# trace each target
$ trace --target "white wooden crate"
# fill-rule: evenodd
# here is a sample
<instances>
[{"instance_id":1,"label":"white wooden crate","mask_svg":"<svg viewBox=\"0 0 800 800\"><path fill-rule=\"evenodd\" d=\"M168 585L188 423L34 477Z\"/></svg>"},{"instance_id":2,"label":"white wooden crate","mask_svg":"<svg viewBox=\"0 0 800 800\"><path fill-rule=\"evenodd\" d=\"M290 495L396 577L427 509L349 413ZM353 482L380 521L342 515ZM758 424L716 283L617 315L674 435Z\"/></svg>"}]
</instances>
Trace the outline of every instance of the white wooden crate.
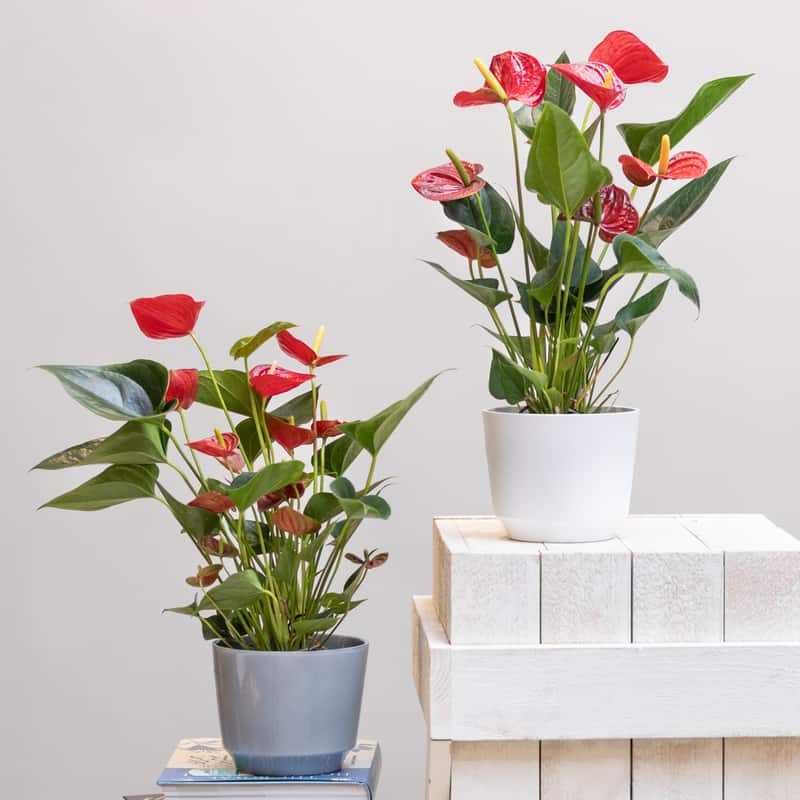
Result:
<instances>
[{"instance_id":1,"label":"white wooden crate","mask_svg":"<svg viewBox=\"0 0 800 800\"><path fill-rule=\"evenodd\" d=\"M619 539L595 544L545 545L511 542L494 518L441 518L434 521L434 597L414 599L414 673L431 740L429 759L432 797L454 799L483 795L504 774L505 797L533 800L738 800L784 800L800 798L800 679L800 543L759 515L632 517Z\"/></svg>"}]
</instances>

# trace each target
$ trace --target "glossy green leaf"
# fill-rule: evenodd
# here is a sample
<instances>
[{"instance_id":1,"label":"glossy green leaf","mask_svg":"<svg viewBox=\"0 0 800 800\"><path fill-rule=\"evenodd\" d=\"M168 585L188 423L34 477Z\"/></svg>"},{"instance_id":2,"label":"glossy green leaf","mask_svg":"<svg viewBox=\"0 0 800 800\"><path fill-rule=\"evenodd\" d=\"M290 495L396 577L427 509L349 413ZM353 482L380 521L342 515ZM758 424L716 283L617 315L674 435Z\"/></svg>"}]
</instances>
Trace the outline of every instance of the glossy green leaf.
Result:
<instances>
[{"instance_id":1,"label":"glossy green leaf","mask_svg":"<svg viewBox=\"0 0 800 800\"><path fill-rule=\"evenodd\" d=\"M554 227L549 253L549 267L560 266L564 251L566 231L566 221L558 220ZM586 253L584 242L579 237L576 243L575 253L572 268L570 284L573 288L578 287L581 281L583 265ZM601 277L601 270L596 262L590 258L586 283L590 284Z\"/></svg>"},{"instance_id":2,"label":"glossy green leaf","mask_svg":"<svg viewBox=\"0 0 800 800\"><path fill-rule=\"evenodd\" d=\"M280 321L271 324L263 328L252 336L243 337L233 344L230 350L230 355L235 359L246 358L253 354L260 346L280 332L297 326L293 323Z\"/></svg>"},{"instance_id":3,"label":"glossy green leaf","mask_svg":"<svg viewBox=\"0 0 800 800\"><path fill-rule=\"evenodd\" d=\"M276 553L280 548L280 541L271 536L270 528L267 524L250 520L245 520L244 527L245 537L249 546L255 553L260 554L264 552Z\"/></svg>"},{"instance_id":4,"label":"glossy green leaf","mask_svg":"<svg viewBox=\"0 0 800 800\"><path fill-rule=\"evenodd\" d=\"M241 572L233 573L221 583L208 590L198 605L198 611L217 609L224 611L236 611L250 606L266 595L258 575L253 569L247 569Z\"/></svg>"},{"instance_id":5,"label":"glossy green leaf","mask_svg":"<svg viewBox=\"0 0 800 800\"><path fill-rule=\"evenodd\" d=\"M303 513L321 522L326 522L343 511L340 504L339 499L336 495L330 492L318 492L309 499L304 508Z\"/></svg>"},{"instance_id":6,"label":"glossy green leaf","mask_svg":"<svg viewBox=\"0 0 800 800\"><path fill-rule=\"evenodd\" d=\"M562 109L566 114L571 115L574 109L576 96L575 85L556 70L550 69L547 74L544 101L550 102ZM566 52L562 52L554 63L559 64L570 63L569 58Z\"/></svg>"},{"instance_id":7,"label":"glossy green leaf","mask_svg":"<svg viewBox=\"0 0 800 800\"><path fill-rule=\"evenodd\" d=\"M342 476L333 481L330 486L331 491L338 497L343 498L355 498L357 493L354 484L347 478Z\"/></svg>"},{"instance_id":8,"label":"glossy green leaf","mask_svg":"<svg viewBox=\"0 0 800 800\"><path fill-rule=\"evenodd\" d=\"M705 202L733 159L729 158L710 168L706 174L690 181L649 212L637 235L653 247L657 247L698 211Z\"/></svg>"},{"instance_id":9,"label":"glossy green leaf","mask_svg":"<svg viewBox=\"0 0 800 800\"><path fill-rule=\"evenodd\" d=\"M292 460L268 465L258 472L245 474L238 477L243 480L237 481L235 487L228 490L227 494L239 510L244 510L252 505L261 497L266 494L283 488L290 484L298 482L302 477L304 469L303 462Z\"/></svg>"},{"instance_id":10,"label":"glossy green leaf","mask_svg":"<svg viewBox=\"0 0 800 800\"><path fill-rule=\"evenodd\" d=\"M533 136L536 124L542 112L542 104L532 107L523 104L520 108L513 112L514 119L517 126L525 135L530 140Z\"/></svg>"},{"instance_id":11,"label":"glossy green leaf","mask_svg":"<svg viewBox=\"0 0 800 800\"><path fill-rule=\"evenodd\" d=\"M594 121L583 131L583 136L588 146L592 145L594 138L599 128L600 119L600 115L598 114Z\"/></svg>"},{"instance_id":12,"label":"glossy green leaf","mask_svg":"<svg viewBox=\"0 0 800 800\"><path fill-rule=\"evenodd\" d=\"M538 193L547 203L561 210L570 219L574 212L600 189L612 181L611 174L590 152L586 141L567 113L551 103L545 103L532 140L525 176L525 183L527 188Z\"/></svg>"},{"instance_id":13,"label":"glossy green leaf","mask_svg":"<svg viewBox=\"0 0 800 800\"><path fill-rule=\"evenodd\" d=\"M136 464L163 463L166 458L160 429L157 424L135 420L127 423L109 436L88 441L66 449L47 458L40 462L33 468L51 470L75 466L99 464Z\"/></svg>"},{"instance_id":14,"label":"glossy green leaf","mask_svg":"<svg viewBox=\"0 0 800 800\"><path fill-rule=\"evenodd\" d=\"M467 280L459 278L453 275L441 266L433 262L424 261L438 272L463 290L472 297L487 307L492 308L510 298L509 294L477 280Z\"/></svg>"},{"instance_id":15,"label":"glossy green leaf","mask_svg":"<svg viewBox=\"0 0 800 800\"><path fill-rule=\"evenodd\" d=\"M664 275L674 280L680 292L700 310L699 294L695 282L687 272L670 266L656 249L637 237L626 234L621 234L614 238L612 246L618 260L618 269L620 273L627 274L639 273L644 274L655 273Z\"/></svg>"},{"instance_id":16,"label":"glossy green leaf","mask_svg":"<svg viewBox=\"0 0 800 800\"><path fill-rule=\"evenodd\" d=\"M252 417L248 417L239 422L235 427L235 432L239 437L239 448L252 462L261 456L261 445L255 421Z\"/></svg>"},{"instance_id":17,"label":"glossy green leaf","mask_svg":"<svg viewBox=\"0 0 800 800\"><path fill-rule=\"evenodd\" d=\"M531 376L535 375L538 383L542 377L546 382L546 377L541 373L519 366L498 351L493 349L489 378L489 390L491 395L497 399L504 400L510 405L514 405L522 401L526 396L530 387L533 383Z\"/></svg>"},{"instance_id":18,"label":"glossy green leaf","mask_svg":"<svg viewBox=\"0 0 800 800\"><path fill-rule=\"evenodd\" d=\"M703 84L683 110L673 118L653 123L624 123L617 126L631 153L649 164L654 164L659 158L662 135L669 134L672 148L718 107L752 75L750 74L716 79Z\"/></svg>"},{"instance_id":19,"label":"glossy green leaf","mask_svg":"<svg viewBox=\"0 0 800 800\"><path fill-rule=\"evenodd\" d=\"M56 377L70 396L87 409L104 418L115 420L126 420L152 417L158 414L168 385L168 371L163 365L147 360L138 360L126 363L102 366L44 365L39 367Z\"/></svg>"},{"instance_id":20,"label":"glossy green leaf","mask_svg":"<svg viewBox=\"0 0 800 800\"><path fill-rule=\"evenodd\" d=\"M159 482L158 487L173 515L183 530L193 538L198 539L215 531L219 528L219 516L204 509L187 505L178 500L166 490Z\"/></svg>"},{"instance_id":21,"label":"glossy green leaf","mask_svg":"<svg viewBox=\"0 0 800 800\"><path fill-rule=\"evenodd\" d=\"M74 489L51 500L42 506L69 510L92 511L99 510L132 500L153 497L158 469L155 465L112 465L98 475Z\"/></svg>"},{"instance_id":22,"label":"glossy green leaf","mask_svg":"<svg viewBox=\"0 0 800 800\"><path fill-rule=\"evenodd\" d=\"M632 302L625 305L615 316L615 325L620 330L624 330L631 337L635 336L641 326L658 307L662 301L670 280L665 280L654 288Z\"/></svg>"},{"instance_id":23,"label":"glossy green leaf","mask_svg":"<svg viewBox=\"0 0 800 800\"><path fill-rule=\"evenodd\" d=\"M309 619L299 619L292 622L292 626L293 632L297 635L304 636L313 633L327 630L333 627L338 621L335 616L325 616Z\"/></svg>"},{"instance_id":24,"label":"glossy green leaf","mask_svg":"<svg viewBox=\"0 0 800 800\"><path fill-rule=\"evenodd\" d=\"M178 607L164 608L162 613L166 613L168 612L188 616L197 617L198 615L197 605L194 602L188 606Z\"/></svg>"},{"instance_id":25,"label":"glossy green leaf","mask_svg":"<svg viewBox=\"0 0 800 800\"><path fill-rule=\"evenodd\" d=\"M314 393L310 390L290 399L274 409L270 408L269 412L272 416L276 416L286 420L293 416L295 425L302 425L312 420L313 416L313 403ZM318 397L322 385L317 385L316 393Z\"/></svg>"},{"instance_id":26,"label":"glossy green leaf","mask_svg":"<svg viewBox=\"0 0 800 800\"><path fill-rule=\"evenodd\" d=\"M228 410L232 413L246 416L250 416L252 412L250 394L249 377L247 373L240 370L229 369L227 370L215 370L214 374L224 402ZM216 408L222 407L208 371L200 371L196 402Z\"/></svg>"},{"instance_id":27,"label":"glossy green leaf","mask_svg":"<svg viewBox=\"0 0 800 800\"><path fill-rule=\"evenodd\" d=\"M373 518L388 519L391 513L389 504L385 499L376 495L359 498L339 498L339 502L348 519L368 519Z\"/></svg>"},{"instance_id":28,"label":"glossy green leaf","mask_svg":"<svg viewBox=\"0 0 800 800\"><path fill-rule=\"evenodd\" d=\"M356 441L344 436L327 442L324 448L324 461L326 474L336 476L342 475L351 465L363 450L363 447Z\"/></svg>"},{"instance_id":29,"label":"glossy green leaf","mask_svg":"<svg viewBox=\"0 0 800 800\"><path fill-rule=\"evenodd\" d=\"M510 204L490 184L486 184L476 195L458 200L443 202L442 206L446 216L459 224L489 235L493 240L498 253L503 254L511 249L515 235L514 215ZM478 198L482 206L488 227L488 231L480 213Z\"/></svg>"},{"instance_id":30,"label":"glossy green leaf","mask_svg":"<svg viewBox=\"0 0 800 800\"><path fill-rule=\"evenodd\" d=\"M342 424L338 427L346 437L356 442L373 456L377 455L390 436L413 406L418 402L434 381L442 373L437 373L419 386L406 397L392 404L369 419Z\"/></svg>"}]
</instances>

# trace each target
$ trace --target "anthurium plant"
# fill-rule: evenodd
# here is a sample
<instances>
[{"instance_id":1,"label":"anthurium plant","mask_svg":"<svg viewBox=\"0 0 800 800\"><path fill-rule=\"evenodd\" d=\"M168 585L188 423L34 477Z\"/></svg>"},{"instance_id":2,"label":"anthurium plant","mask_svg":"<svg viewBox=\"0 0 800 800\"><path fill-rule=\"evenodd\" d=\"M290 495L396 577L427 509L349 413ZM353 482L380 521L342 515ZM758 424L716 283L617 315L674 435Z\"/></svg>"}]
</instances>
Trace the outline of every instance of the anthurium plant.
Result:
<instances>
[{"instance_id":1,"label":"anthurium plant","mask_svg":"<svg viewBox=\"0 0 800 800\"><path fill-rule=\"evenodd\" d=\"M35 466L47 470L107 464L97 476L44 504L50 508L93 511L141 498L154 499L165 507L196 551L198 567L185 581L196 593L189 604L167 610L199 619L204 636L237 648L261 650L296 650L322 647L346 616L362 601L355 597L369 572L385 563L389 555L374 548L352 553L348 548L353 536L364 520L389 518L390 508L382 493L387 481L374 476L379 453L400 422L430 386L435 377L369 419L345 422L329 416L317 379L317 371L345 356L321 354L324 328L320 327L311 346L291 334L292 323L277 322L235 342L229 353L242 367L214 370L194 331L203 304L184 294L136 299L130 306L141 331L150 339L191 338L206 368L170 369L147 358L108 366L43 366L80 405L100 416L123 424L112 434L64 449ZM195 402L220 411L221 425L198 440L190 434L187 413ZM274 338L285 355L302 365L301 372L283 368L275 362L250 367L249 361L260 348ZM369 457L365 482L357 487L347 474L362 453ZM171 472L181 489L168 489L162 475ZM337 574L346 561L352 566L349 575L337 584Z\"/></svg>"},{"instance_id":2,"label":"anthurium plant","mask_svg":"<svg viewBox=\"0 0 800 800\"><path fill-rule=\"evenodd\" d=\"M684 269L671 265L658 248L700 209L732 161L727 157L709 168L706 156L691 150L672 150L751 76L722 77L703 84L681 111L667 119L645 123L622 123L615 126L627 150L618 156L619 184L608 164L607 117L618 109L631 85L663 82L669 68L654 51L629 31L612 31L594 49L585 62L572 62L565 52L550 66L527 53L507 51L494 56L489 66L474 60L485 81L479 89L455 94L456 107L499 106L510 134L516 183L513 202L481 176L483 166L447 150L448 162L417 174L411 185L423 197L440 203L445 216L461 227L436 234L441 242L464 259L461 272L449 271L437 263L425 262L485 307L493 327L486 329L495 338L488 386L493 397L532 413L597 412L615 403L615 381L629 360L638 331L662 301L671 282L700 311L696 282ZM527 225L526 200L546 206L549 232L538 237ZM506 260L517 240L523 274L509 281ZM577 88L589 101L578 122L573 120ZM639 191L648 187L641 211L634 201ZM667 186L678 184L677 191L664 198Z\"/></svg>"}]
</instances>

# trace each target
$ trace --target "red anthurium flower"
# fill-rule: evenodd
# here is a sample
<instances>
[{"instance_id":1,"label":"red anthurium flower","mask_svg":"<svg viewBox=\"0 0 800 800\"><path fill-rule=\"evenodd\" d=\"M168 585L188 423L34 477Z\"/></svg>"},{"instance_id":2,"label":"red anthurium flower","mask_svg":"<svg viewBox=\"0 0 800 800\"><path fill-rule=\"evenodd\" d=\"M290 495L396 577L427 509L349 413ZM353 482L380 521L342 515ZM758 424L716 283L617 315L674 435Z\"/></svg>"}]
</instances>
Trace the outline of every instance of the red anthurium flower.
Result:
<instances>
[{"instance_id":1,"label":"red anthurium flower","mask_svg":"<svg viewBox=\"0 0 800 800\"><path fill-rule=\"evenodd\" d=\"M476 177L483 169L482 165L463 161L462 163L470 182L466 186L456 168L451 162L423 171L413 178L411 183L413 188L421 195L427 199L443 202L461 199L477 193L485 186L485 181Z\"/></svg>"},{"instance_id":2,"label":"red anthurium flower","mask_svg":"<svg viewBox=\"0 0 800 800\"><path fill-rule=\"evenodd\" d=\"M321 522L288 506L282 506L273 512L270 519L273 525L285 532L295 536L301 536L315 532L321 527Z\"/></svg>"},{"instance_id":3,"label":"red anthurium flower","mask_svg":"<svg viewBox=\"0 0 800 800\"><path fill-rule=\"evenodd\" d=\"M708 161L701 153L693 151L682 151L669 158L664 172L658 172L645 162L631 155L623 155L618 158L624 174L632 183L638 186L646 186L654 182L657 178L664 179L692 179L705 175L708 169Z\"/></svg>"},{"instance_id":4,"label":"red anthurium flower","mask_svg":"<svg viewBox=\"0 0 800 800\"><path fill-rule=\"evenodd\" d=\"M365 550L363 558L359 557L352 553L345 554L345 558L353 563L365 566L367 570L376 568L384 564L388 560L389 554L385 552L379 553L370 557L369 553Z\"/></svg>"},{"instance_id":5,"label":"red anthurium flower","mask_svg":"<svg viewBox=\"0 0 800 800\"><path fill-rule=\"evenodd\" d=\"M668 72L668 66L646 45L632 33L625 31L612 31L593 50L587 62L580 63L554 64L550 66L572 82L593 100L603 112L620 106L625 97L625 85L647 82L661 82Z\"/></svg>"},{"instance_id":6,"label":"red anthurium flower","mask_svg":"<svg viewBox=\"0 0 800 800\"><path fill-rule=\"evenodd\" d=\"M234 507L233 501L226 495L220 492L211 491L200 494L194 499L188 503L189 506L201 508L213 513L222 513L229 510Z\"/></svg>"},{"instance_id":7,"label":"red anthurium flower","mask_svg":"<svg viewBox=\"0 0 800 800\"><path fill-rule=\"evenodd\" d=\"M341 420L319 420L311 425L311 432L319 438L325 439L337 436L342 433L338 428L339 424L343 424Z\"/></svg>"},{"instance_id":8,"label":"red anthurium flower","mask_svg":"<svg viewBox=\"0 0 800 800\"><path fill-rule=\"evenodd\" d=\"M228 456L216 459L220 464L236 474L242 473L245 465L244 460L239 450L236 450Z\"/></svg>"},{"instance_id":9,"label":"red anthurium flower","mask_svg":"<svg viewBox=\"0 0 800 800\"><path fill-rule=\"evenodd\" d=\"M546 68L533 56L522 52L507 51L493 56L489 68L507 97L502 97L485 81L484 86L475 91L461 91L456 94L453 101L456 106L465 107L517 100L529 106L537 106L544 96L546 84Z\"/></svg>"},{"instance_id":10,"label":"red anthurium flower","mask_svg":"<svg viewBox=\"0 0 800 800\"><path fill-rule=\"evenodd\" d=\"M217 537L210 535L206 535L200 539L200 544L204 551L210 555L222 558L227 557L231 557L237 555L239 551L235 546L227 542L223 542Z\"/></svg>"},{"instance_id":11,"label":"red anthurium flower","mask_svg":"<svg viewBox=\"0 0 800 800\"><path fill-rule=\"evenodd\" d=\"M197 394L199 383L199 374L197 369L180 369L169 371L169 382L165 397L165 402L176 400L180 409L188 409L193 403Z\"/></svg>"},{"instance_id":12,"label":"red anthurium flower","mask_svg":"<svg viewBox=\"0 0 800 800\"><path fill-rule=\"evenodd\" d=\"M291 390L306 381L313 379L316 375L309 373L299 373L284 369L273 364L256 366L250 370L250 382L254 389L263 397L271 397Z\"/></svg>"},{"instance_id":13,"label":"red anthurium flower","mask_svg":"<svg viewBox=\"0 0 800 800\"><path fill-rule=\"evenodd\" d=\"M217 580L222 567L221 563L207 566L198 567L197 574L186 578L186 583L194 587L206 587L211 585Z\"/></svg>"},{"instance_id":14,"label":"red anthurium flower","mask_svg":"<svg viewBox=\"0 0 800 800\"><path fill-rule=\"evenodd\" d=\"M319 356L315 349L300 340L291 334L287 329L278 333L277 338L281 350L289 356L312 368L325 365L346 357L344 354L340 354L325 356Z\"/></svg>"},{"instance_id":15,"label":"red anthurium flower","mask_svg":"<svg viewBox=\"0 0 800 800\"><path fill-rule=\"evenodd\" d=\"M271 492L260 498L257 503L259 510L264 511L268 510L287 500L299 499L304 494L305 488L305 484L301 482L297 482L277 491Z\"/></svg>"},{"instance_id":16,"label":"red anthurium flower","mask_svg":"<svg viewBox=\"0 0 800 800\"><path fill-rule=\"evenodd\" d=\"M599 236L605 242L611 242L615 236L621 233L635 233L639 224L639 215L631 200L627 191L615 185L611 184L600 190L599 194L601 202L601 217L599 225ZM573 216L577 220L594 221L595 203L593 197Z\"/></svg>"},{"instance_id":17,"label":"red anthurium flower","mask_svg":"<svg viewBox=\"0 0 800 800\"><path fill-rule=\"evenodd\" d=\"M194 300L191 296L184 294L169 294L148 298L139 298L131 301L130 306L138 326L145 336L155 339L177 338L189 335L193 330L204 302Z\"/></svg>"},{"instance_id":18,"label":"red anthurium flower","mask_svg":"<svg viewBox=\"0 0 800 800\"><path fill-rule=\"evenodd\" d=\"M492 252L488 249L483 247L479 248L474 238L465 229L459 229L438 232L436 237L444 244L470 261L475 261L479 259L481 267L487 268L496 266L496 261Z\"/></svg>"},{"instance_id":19,"label":"red anthurium flower","mask_svg":"<svg viewBox=\"0 0 800 800\"><path fill-rule=\"evenodd\" d=\"M312 443L315 438L314 433L309 429L291 424L275 416L269 415L265 415L267 429L272 440L278 442L286 451L293 451L299 446Z\"/></svg>"},{"instance_id":20,"label":"red anthurium flower","mask_svg":"<svg viewBox=\"0 0 800 800\"><path fill-rule=\"evenodd\" d=\"M219 458L224 458L232 455L237 452L237 448L239 444L239 437L232 433L223 433L218 436L215 435L202 440L187 443L187 446L199 452Z\"/></svg>"}]
</instances>

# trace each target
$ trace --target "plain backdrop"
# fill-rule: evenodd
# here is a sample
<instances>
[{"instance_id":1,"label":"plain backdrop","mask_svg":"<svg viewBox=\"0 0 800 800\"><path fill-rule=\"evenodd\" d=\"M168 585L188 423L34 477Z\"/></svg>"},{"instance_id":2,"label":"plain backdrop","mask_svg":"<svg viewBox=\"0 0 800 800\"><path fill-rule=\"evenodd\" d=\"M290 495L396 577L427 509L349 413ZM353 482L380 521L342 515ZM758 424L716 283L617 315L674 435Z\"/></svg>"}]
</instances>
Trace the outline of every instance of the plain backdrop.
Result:
<instances>
[{"instance_id":1,"label":"plain backdrop","mask_svg":"<svg viewBox=\"0 0 800 800\"><path fill-rule=\"evenodd\" d=\"M139 335L126 304L136 296L185 291L207 301L197 330L220 367L230 343L275 319L293 320L308 339L320 322L328 325L326 351L351 354L322 375L332 414L349 419L375 412L442 367L457 368L440 379L385 450L379 473L398 476L387 496L395 509L390 522L365 525L359 542L392 551L388 564L370 576L364 604L346 626L372 643L361 733L382 739L385 752L382 799L422 797L425 736L410 673L410 595L430 591L430 516L488 512L489 507L479 410L491 403L486 390L488 347L480 308L417 260L424 256L462 267L432 236L447 226L437 205L420 199L408 186L415 172L443 161L444 146L483 164L497 186L512 188L508 129L499 107L460 111L450 103L453 92L481 84L471 58L517 48L553 61L563 47L579 61L607 31L623 26L640 34L672 67L663 85L635 87L609 121L650 121L674 115L705 79L754 71L757 75L681 145L707 153L711 162L738 155L707 207L663 248L672 263L695 274L704 302L700 318L674 289L643 331L622 385L621 401L643 408L634 510L638 512L762 511L790 530L800 530L798 499L797 330L800 284L797 260L797 6L772 0L721 11L717 4L446 2L371 3L3 0L0 22L3 392L2 658L3 796L98 800L149 789L178 737L217 732L210 651L193 622L160 611L187 601L195 556L162 507L140 501L92 515L33 509L93 472L26 473L39 458L112 428L67 399L52 378L30 368L39 363L106 363L151 356L175 368L200 365L188 341L154 342Z\"/></svg>"}]
</instances>

